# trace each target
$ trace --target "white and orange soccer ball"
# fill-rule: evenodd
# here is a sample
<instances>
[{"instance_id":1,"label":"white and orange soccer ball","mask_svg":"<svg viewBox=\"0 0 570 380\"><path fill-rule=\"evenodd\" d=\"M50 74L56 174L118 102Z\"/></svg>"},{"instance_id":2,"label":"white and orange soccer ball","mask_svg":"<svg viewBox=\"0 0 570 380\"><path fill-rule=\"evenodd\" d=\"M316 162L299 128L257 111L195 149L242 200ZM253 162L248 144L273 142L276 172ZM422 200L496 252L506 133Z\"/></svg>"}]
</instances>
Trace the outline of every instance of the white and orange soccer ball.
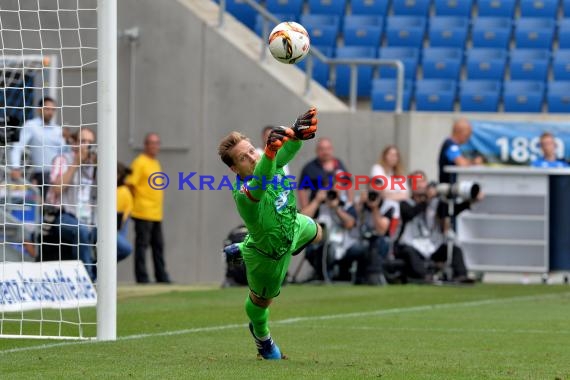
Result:
<instances>
[{"instance_id":1,"label":"white and orange soccer ball","mask_svg":"<svg viewBox=\"0 0 570 380\"><path fill-rule=\"evenodd\" d=\"M300 62L308 53L310 49L310 39L307 31L303 26L295 22L282 22L275 27L271 32L268 39L269 49L273 57L281 63L290 64L294 64Z\"/></svg>"}]
</instances>

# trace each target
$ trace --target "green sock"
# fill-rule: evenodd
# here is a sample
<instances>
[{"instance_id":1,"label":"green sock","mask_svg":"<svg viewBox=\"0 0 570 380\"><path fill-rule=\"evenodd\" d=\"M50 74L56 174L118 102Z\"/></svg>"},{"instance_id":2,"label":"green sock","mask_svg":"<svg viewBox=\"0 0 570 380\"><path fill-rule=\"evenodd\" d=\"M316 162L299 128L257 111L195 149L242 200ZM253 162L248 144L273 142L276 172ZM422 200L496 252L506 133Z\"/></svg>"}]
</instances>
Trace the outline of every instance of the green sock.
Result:
<instances>
[{"instance_id":1,"label":"green sock","mask_svg":"<svg viewBox=\"0 0 570 380\"><path fill-rule=\"evenodd\" d=\"M253 325L254 334L259 338L264 338L269 336L269 328L268 324L269 316L269 309L258 306L253 303L248 295L245 303L245 307L246 313L251 321Z\"/></svg>"}]
</instances>

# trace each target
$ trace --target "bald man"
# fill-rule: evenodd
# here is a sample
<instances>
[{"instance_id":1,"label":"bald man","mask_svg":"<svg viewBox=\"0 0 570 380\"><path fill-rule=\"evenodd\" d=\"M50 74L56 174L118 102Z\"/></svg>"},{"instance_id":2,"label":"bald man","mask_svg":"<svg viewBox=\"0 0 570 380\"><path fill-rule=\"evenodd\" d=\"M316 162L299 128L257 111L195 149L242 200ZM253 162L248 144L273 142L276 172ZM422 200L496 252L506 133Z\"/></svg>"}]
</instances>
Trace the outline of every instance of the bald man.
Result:
<instances>
[{"instance_id":1,"label":"bald man","mask_svg":"<svg viewBox=\"0 0 570 380\"><path fill-rule=\"evenodd\" d=\"M473 159L468 159L462 155L459 146L465 144L469 139L472 133L472 128L468 120L462 118L455 122L452 128L452 134L443 143L440 151L439 160L439 183L450 183L455 182L455 176L444 171L444 166L465 166L480 165L484 163L483 159L479 156Z\"/></svg>"}]
</instances>

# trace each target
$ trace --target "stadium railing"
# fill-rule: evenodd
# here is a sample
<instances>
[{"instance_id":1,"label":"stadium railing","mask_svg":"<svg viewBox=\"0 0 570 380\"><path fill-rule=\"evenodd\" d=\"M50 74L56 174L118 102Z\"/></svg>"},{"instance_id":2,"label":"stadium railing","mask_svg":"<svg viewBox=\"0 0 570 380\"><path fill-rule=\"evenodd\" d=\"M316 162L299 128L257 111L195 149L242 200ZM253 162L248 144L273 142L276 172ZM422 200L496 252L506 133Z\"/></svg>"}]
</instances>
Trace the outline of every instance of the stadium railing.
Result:
<instances>
[{"instance_id":1,"label":"stadium railing","mask_svg":"<svg viewBox=\"0 0 570 380\"><path fill-rule=\"evenodd\" d=\"M334 58L328 58L316 48L312 46L308 55L305 59L307 60L305 71L305 95L310 92L312 79L313 59L317 59L325 64L329 65L331 73L335 72L335 67L339 65L348 65L350 68L350 80L349 103L351 111L355 111L357 102L358 66L363 65L372 66L376 69L381 66L395 67L397 71L397 92L395 108L395 113L401 113L403 106L404 78L404 66L401 60L377 59L366 59L348 58L344 59ZM280 23L279 19L274 16L262 6L255 2L255 0L242 0L246 3L262 16L264 20L262 27L262 31L260 60L264 61L267 55L266 38L269 33L269 22L276 24ZM226 0L219 0L219 10L218 27L221 28L224 26L226 10Z\"/></svg>"}]
</instances>

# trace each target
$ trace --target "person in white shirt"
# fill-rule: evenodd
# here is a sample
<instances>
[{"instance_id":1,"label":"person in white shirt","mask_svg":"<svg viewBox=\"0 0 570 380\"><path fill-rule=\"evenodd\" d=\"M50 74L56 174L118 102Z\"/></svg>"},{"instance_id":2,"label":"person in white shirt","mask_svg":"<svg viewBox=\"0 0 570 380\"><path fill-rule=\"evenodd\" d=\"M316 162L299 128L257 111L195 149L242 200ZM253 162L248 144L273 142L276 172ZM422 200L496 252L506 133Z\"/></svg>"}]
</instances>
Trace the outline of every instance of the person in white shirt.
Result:
<instances>
[{"instance_id":1,"label":"person in white shirt","mask_svg":"<svg viewBox=\"0 0 570 380\"><path fill-rule=\"evenodd\" d=\"M45 205L59 208L59 219L54 220L53 224L61 224L61 242L72 245L73 255L84 262L87 272L93 281L96 277L94 260L92 254L96 229L95 225L96 191L96 154L93 148L96 144L95 133L88 128L81 128L81 132L77 135L73 136L71 140L71 151L55 156L50 176Z\"/></svg>"},{"instance_id":2,"label":"person in white shirt","mask_svg":"<svg viewBox=\"0 0 570 380\"><path fill-rule=\"evenodd\" d=\"M65 143L61 126L55 124L54 119L56 111L56 101L49 97L45 97L38 103L39 111L38 116L24 123L19 135L19 141L14 145L10 155L11 178L16 181L21 180L23 175L21 165L22 155L26 146L30 147L32 171L31 177L33 182L39 186L42 192L42 185L49 183L49 177L50 167L54 158L61 153Z\"/></svg>"},{"instance_id":3,"label":"person in white shirt","mask_svg":"<svg viewBox=\"0 0 570 380\"><path fill-rule=\"evenodd\" d=\"M371 177L382 176L386 177L388 181L386 188L380 192L381 197L389 207L394 207L394 217L399 219L399 202L403 200L409 199L411 193L406 180L404 183L405 189L401 189L399 185L394 185L394 176L405 176L404 170L402 169L400 151L395 145L388 145L383 149L378 162L372 166L371 173Z\"/></svg>"}]
</instances>

